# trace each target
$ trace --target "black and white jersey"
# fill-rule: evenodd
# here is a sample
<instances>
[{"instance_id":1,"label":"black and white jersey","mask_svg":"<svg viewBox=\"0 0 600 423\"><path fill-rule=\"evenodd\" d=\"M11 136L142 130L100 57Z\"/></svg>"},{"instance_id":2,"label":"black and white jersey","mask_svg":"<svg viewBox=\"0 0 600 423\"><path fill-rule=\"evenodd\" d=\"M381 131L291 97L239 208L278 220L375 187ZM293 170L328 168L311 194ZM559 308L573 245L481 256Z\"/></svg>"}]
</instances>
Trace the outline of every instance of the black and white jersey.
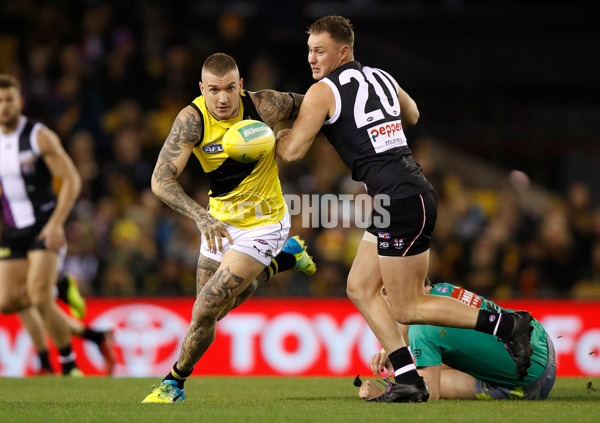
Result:
<instances>
[{"instance_id":1,"label":"black and white jersey","mask_svg":"<svg viewBox=\"0 0 600 423\"><path fill-rule=\"evenodd\" d=\"M399 87L396 81L386 72L380 69L368 67L354 61L342 66L320 81L327 84L333 92L336 106L335 113L323 124L322 131L335 148L343 161L352 171L353 179L365 183L369 195L386 194L393 199L405 198L432 190L432 186L423 175L421 168L414 160L403 130L398 95Z\"/></svg>"},{"instance_id":2,"label":"black and white jersey","mask_svg":"<svg viewBox=\"0 0 600 423\"><path fill-rule=\"evenodd\" d=\"M42 216L47 217L56 206L56 196L53 189L51 174L40 154L37 141L37 135L44 125L22 116L15 131L7 134L0 133L0 176L1 202L4 227L19 229L35 225Z\"/></svg>"}]
</instances>

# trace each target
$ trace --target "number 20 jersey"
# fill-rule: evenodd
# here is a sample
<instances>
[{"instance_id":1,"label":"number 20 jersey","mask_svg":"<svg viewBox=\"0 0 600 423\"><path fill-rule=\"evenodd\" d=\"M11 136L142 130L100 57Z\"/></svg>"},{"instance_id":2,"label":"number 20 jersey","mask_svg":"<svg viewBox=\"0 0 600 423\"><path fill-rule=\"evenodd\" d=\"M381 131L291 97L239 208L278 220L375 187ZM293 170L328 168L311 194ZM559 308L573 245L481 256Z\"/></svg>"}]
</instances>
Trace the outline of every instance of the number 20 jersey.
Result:
<instances>
[{"instance_id":1,"label":"number 20 jersey","mask_svg":"<svg viewBox=\"0 0 600 423\"><path fill-rule=\"evenodd\" d=\"M323 123L322 131L337 151L344 163L351 169L353 179L366 184L368 195L387 194L393 199L405 198L431 191L432 187L423 174L421 168L414 160L406 139L402 126L397 82L385 71L364 66L354 60L338 68L320 82L327 84L333 92L336 105L335 114Z\"/></svg>"}]
</instances>

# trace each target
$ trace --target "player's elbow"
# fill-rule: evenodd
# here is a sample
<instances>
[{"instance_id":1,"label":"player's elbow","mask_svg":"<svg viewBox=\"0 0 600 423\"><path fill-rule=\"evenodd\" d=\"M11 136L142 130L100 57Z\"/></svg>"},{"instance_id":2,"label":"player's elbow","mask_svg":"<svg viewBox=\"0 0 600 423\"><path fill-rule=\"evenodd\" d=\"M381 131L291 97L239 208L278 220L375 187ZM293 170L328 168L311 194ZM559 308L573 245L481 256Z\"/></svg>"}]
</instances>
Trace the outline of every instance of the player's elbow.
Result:
<instances>
[{"instance_id":1,"label":"player's elbow","mask_svg":"<svg viewBox=\"0 0 600 423\"><path fill-rule=\"evenodd\" d=\"M292 164L296 163L301 160L304 156L303 152L297 149L292 149L288 148L286 149L282 149L278 148L277 153L278 157L286 164Z\"/></svg>"},{"instance_id":2,"label":"player's elbow","mask_svg":"<svg viewBox=\"0 0 600 423\"><path fill-rule=\"evenodd\" d=\"M301 158L300 156L286 155L281 155L279 156L283 163L290 165L293 164L297 163Z\"/></svg>"},{"instance_id":3,"label":"player's elbow","mask_svg":"<svg viewBox=\"0 0 600 423\"><path fill-rule=\"evenodd\" d=\"M154 175L153 175L151 179L151 189L153 193L154 194L159 198L161 198L162 191L162 187L161 184Z\"/></svg>"},{"instance_id":4,"label":"player's elbow","mask_svg":"<svg viewBox=\"0 0 600 423\"><path fill-rule=\"evenodd\" d=\"M403 113L403 121L404 125L408 126L412 126L416 124L419 120L420 114L419 110L415 107L405 113Z\"/></svg>"},{"instance_id":5,"label":"player's elbow","mask_svg":"<svg viewBox=\"0 0 600 423\"><path fill-rule=\"evenodd\" d=\"M75 172L72 183L72 189L74 193L74 196L77 197L80 195L82 188L82 180L78 172Z\"/></svg>"}]
</instances>

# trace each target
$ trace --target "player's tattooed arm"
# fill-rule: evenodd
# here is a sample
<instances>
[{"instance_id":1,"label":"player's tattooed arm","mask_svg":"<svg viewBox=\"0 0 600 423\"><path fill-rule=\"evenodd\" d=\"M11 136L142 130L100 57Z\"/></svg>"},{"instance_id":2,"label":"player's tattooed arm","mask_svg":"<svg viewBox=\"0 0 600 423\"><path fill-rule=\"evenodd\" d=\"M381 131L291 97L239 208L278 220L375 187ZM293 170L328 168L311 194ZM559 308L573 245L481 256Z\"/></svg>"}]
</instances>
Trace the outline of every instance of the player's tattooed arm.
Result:
<instances>
[{"instance_id":1,"label":"player's tattooed arm","mask_svg":"<svg viewBox=\"0 0 600 423\"><path fill-rule=\"evenodd\" d=\"M173 124L171 131L162 148L151 180L152 190L163 202L176 211L193 219L206 241L209 251L222 251L222 237L226 237L232 243L232 239L222 222L208 215L207 210L186 194L181 186L177 181L177 178L183 170L195 146L203 139L203 122L199 113L193 107L188 106L179 113Z\"/></svg>"},{"instance_id":2,"label":"player's tattooed arm","mask_svg":"<svg viewBox=\"0 0 600 423\"><path fill-rule=\"evenodd\" d=\"M169 134L160 152L152 177L152 190L163 202L176 211L197 221L202 220L207 220L206 210L186 194L181 186L177 181L177 178L183 170L191 154L195 144L201 139L203 128L202 121L198 113L189 105L181 111L176 118Z\"/></svg>"},{"instance_id":3,"label":"player's tattooed arm","mask_svg":"<svg viewBox=\"0 0 600 423\"><path fill-rule=\"evenodd\" d=\"M271 126L278 122L282 121L295 119L298 115L299 110L304 96L299 94L279 92L270 90L261 91L250 93L252 99L260 115L264 122Z\"/></svg>"}]
</instances>

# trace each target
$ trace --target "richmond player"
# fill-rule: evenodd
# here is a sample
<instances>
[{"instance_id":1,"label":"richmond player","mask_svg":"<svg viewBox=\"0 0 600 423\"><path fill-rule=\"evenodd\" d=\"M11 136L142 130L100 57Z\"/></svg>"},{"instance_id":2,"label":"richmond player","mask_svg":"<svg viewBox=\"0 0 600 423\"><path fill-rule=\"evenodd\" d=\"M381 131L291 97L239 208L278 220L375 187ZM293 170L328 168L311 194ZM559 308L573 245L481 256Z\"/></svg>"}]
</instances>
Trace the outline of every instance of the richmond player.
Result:
<instances>
[{"instance_id":1,"label":"richmond player","mask_svg":"<svg viewBox=\"0 0 600 423\"><path fill-rule=\"evenodd\" d=\"M229 310L247 299L261 283L274 273L293 268L312 275L315 269L312 259L306 254L303 241L295 236L286 242L290 226L289 217L279 181L274 149L257 162L249 163L236 162L225 154L221 144L223 136L230 127L244 119L252 119L262 121L271 127L279 121L295 119L304 96L267 90L256 92L245 91L234 58L222 53L216 53L208 58L203 65L200 85L201 95L179 113L163 146L156 164L152 179L152 191L164 202L178 212L194 220L202 236L197 271L197 295L191 320L177 361L159 386L142 401L146 403L169 403L182 401L184 381L192 372L194 367L214 340L217 320L225 316ZM210 181L209 206L208 211L186 194L176 179L193 153L199 160Z\"/></svg>"}]
</instances>

